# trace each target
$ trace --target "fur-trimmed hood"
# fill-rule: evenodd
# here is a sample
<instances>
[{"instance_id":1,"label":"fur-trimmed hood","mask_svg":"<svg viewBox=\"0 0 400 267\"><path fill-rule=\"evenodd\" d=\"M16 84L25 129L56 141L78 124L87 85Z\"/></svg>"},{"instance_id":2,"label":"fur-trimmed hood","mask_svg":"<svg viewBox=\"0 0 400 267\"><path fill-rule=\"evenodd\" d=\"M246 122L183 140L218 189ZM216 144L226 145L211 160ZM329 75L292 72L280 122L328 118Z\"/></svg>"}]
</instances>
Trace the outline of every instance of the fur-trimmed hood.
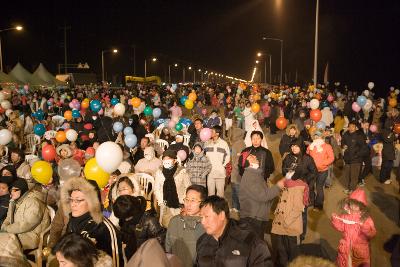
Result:
<instances>
[{"instance_id":1,"label":"fur-trimmed hood","mask_svg":"<svg viewBox=\"0 0 400 267\"><path fill-rule=\"evenodd\" d=\"M299 128L295 125L297 124L290 124L286 129L286 133L289 137L290 129L294 128L296 131L295 137L297 138L299 136L300 132L298 129Z\"/></svg>"},{"instance_id":2,"label":"fur-trimmed hood","mask_svg":"<svg viewBox=\"0 0 400 267\"><path fill-rule=\"evenodd\" d=\"M98 198L98 195L95 189L86 179L79 177L74 177L76 178L71 178L63 184L61 188L60 199L63 211L65 216L69 217L71 211L69 203L69 199L72 191L80 191L84 194L89 207L89 211L92 218L97 224L102 223L103 219L100 202Z\"/></svg>"}]
</instances>

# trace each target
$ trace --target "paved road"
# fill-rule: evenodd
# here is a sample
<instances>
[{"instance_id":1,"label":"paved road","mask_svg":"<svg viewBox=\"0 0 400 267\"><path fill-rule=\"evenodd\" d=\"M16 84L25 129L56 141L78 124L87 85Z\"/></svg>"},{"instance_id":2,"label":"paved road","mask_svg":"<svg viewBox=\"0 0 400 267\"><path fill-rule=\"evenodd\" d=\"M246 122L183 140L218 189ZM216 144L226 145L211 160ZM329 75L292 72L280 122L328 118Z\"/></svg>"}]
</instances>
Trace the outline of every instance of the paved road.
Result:
<instances>
[{"instance_id":1,"label":"paved road","mask_svg":"<svg viewBox=\"0 0 400 267\"><path fill-rule=\"evenodd\" d=\"M392 173L392 179L394 182L390 185L383 185L378 182L376 178L379 174L379 170L374 170L374 175L367 176L366 185L364 188L368 196L370 213L375 223L377 234L371 242L371 249L372 253L371 266L390 266L389 254L383 250L383 244L394 234L400 234L399 225L399 186ZM343 188L344 181L341 174L342 170L335 166L334 172L336 177L333 186L325 191L325 197L324 210L320 212L316 212L309 209L308 214L308 226L307 235L304 243L308 243L319 244L329 255L333 261L336 257L336 249L341 236L339 232L335 231L330 224L330 217L332 213L338 211L338 202L346 196L343 192ZM272 136L267 135L268 145L273 155L277 171L273 174L273 182L283 176L280 174L281 166L281 159L278 151L278 147L281 135L279 134ZM230 188L227 188L226 195L230 202Z\"/></svg>"}]
</instances>

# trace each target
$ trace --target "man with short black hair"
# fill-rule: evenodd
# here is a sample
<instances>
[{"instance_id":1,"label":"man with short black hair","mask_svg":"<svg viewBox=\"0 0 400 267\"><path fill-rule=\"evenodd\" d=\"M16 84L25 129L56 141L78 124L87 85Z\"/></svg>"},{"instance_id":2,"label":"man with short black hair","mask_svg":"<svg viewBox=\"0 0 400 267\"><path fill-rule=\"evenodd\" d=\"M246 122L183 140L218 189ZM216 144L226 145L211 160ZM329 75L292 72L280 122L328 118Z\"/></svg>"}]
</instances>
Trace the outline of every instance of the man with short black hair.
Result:
<instances>
[{"instance_id":1,"label":"man with short black hair","mask_svg":"<svg viewBox=\"0 0 400 267\"><path fill-rule=\"evenodd\" d=\"M217 125L212 128L212 136L210 140L206 142L204 150L206 154L209 158L212 166L211 170L208 176L207 182L208 192L210 196L216 194L221 197L224 197L224 188L225 184L226 172L225 166L230 162L230 149L226 141L221 138L222 134L222 126Z\"/></svg>"},{"instance_id":2,"label":"man with short black hair","mask_svg":"<svg viewBox=\"0 0 400 267\"><path fill-rule=\"evenodd\" d=\"M189 147L193 147L195 143L202 142L202 141L200 138L200 132L203 128L203 120L200 118L196 118L193 123L189 126L188 131L190 134L190 136Z\"/></svg>"},{"instance_id":3,"label":"man with short black hair","mask_svg":"<svg viewBox=\"0 0 400 267\"><path fill-rule=\"evenodd\" d=\"M226 200L218 196L209 196L201 205L201 222L206 232L198 239L196 249L197 254L195 266L199 267L218 266L240 267L245 266L273 266L269 250L265 242L261 240L253 233L240 227L237 222L229 218L229 207Z\"/></svg>"}]
</instances>

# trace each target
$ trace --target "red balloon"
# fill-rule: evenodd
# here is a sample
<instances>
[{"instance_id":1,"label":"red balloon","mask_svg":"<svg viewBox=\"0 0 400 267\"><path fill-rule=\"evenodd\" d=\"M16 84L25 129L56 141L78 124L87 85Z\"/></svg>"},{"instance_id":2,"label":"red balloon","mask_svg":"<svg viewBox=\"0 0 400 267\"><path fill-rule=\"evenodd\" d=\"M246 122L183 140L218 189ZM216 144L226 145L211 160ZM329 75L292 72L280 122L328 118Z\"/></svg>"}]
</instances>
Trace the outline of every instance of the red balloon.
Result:
<instances>
[{"instance_id":1,"label":"red balloon","mask_svg":"<svg viewBox=\"0 0 400 267\"><path fill-rule=\"evenodd\" d=\"M288 121L283 117L279 117L276 121L276 127L281 130L285 129L288 123Z\"/></svg>"},{"instance_id":2,"label":"red balloon","mask_svg":"<svg viewBox=\"0 0 400 267\"><path fill-rule=\"evenodd\" d=\"M87 123L84 125L84 129L88 130L92 130L93 129L93 125L91 123Z\"/></svg>"},{"instance_id":3,"label":"red balloon","mask_svg":"<svg viewBox=\"0 0 400 267\"><path fill-rule=\"evenodd\" d=\"M54 146L49 144L46 144L42 149L42 158L47 161L49 161L49 162L54 160L56 155L56 150Z\"/></svg>"},{"instance_id":4,"label":"red balloon","mask_svg":"<svg viewBox=\"0 0 400 267\"><path fill-rule=\"evenodd\" d=\"M310 118L315 122L317 122L321 120L322 116L322 114L320 110L318 109L313 109L315 110L311 110L310 114Z\"/></svg>"},{"instance_id":5,"label":"red balloon","mask_svg":"<svg viewBox=\"0 0 400 267\"><path fill-rule=\"evenodd\" d=\"M400 134L400 124L398 123L394 125L393 129L395 133Z\"/></svg>"}]
</instances>

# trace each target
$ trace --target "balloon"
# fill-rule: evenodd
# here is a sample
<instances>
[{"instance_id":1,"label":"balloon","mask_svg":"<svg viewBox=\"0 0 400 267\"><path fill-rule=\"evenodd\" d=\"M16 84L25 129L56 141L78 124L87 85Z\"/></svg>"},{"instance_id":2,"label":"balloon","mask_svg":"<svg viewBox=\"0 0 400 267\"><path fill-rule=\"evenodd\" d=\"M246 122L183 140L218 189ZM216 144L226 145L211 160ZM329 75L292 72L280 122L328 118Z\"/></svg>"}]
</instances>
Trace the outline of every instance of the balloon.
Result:
<instances>
[{"instance_id":1,"label":"balloon","mask_svg":"<svg viewBox=\"0 0 400 267\"><path fill-rule=\"evenodd\" d=\"M81 167L78 161L75 160L71 158L67 159L64 159L59 161L58 166L58 173L60 177L60 180L65 182L67 180L70 178L75 177L79 177L81 173Z\"/></svg>"},{"instance_id":2,"label":"balloon","mask_svg":"<svg viewBox=\"0 0 400 267\"><path fill-rule=\"evenodd\" d=\"M357 104L361 107L362 107L366 104L367 100L367 98L365 96L361 95L362 96L358 96L357 99Z\"/></svg>"},{"instance_id":3,"label":"balloon","mask_svg":"<svg viewBox=\"0 0 400 267\"><path fill-rule=\"evenodd\" d=\"M34 133L39 136L43 136L46 131L46 129L44 125L42 124L36 124L34 127Z\"/></svg>"},{"instance_id":4,"label":"balloon","mask_svg":"<svg viewBox=\"0 0 400 267\"><path fill-rule=\"evenodd\" d=\"M12 105L11 105L10 101L6 100L3 100L1 103L1 107L6 110L9 109L11 109Z\"/></svg>"},{"instance_id":5,"label":"balloon","mask_svg":"<svg viewBox=\"0 0 400 267\"><path fill-rule=\"evenodd\" d=\"M0 132L0 145L6 145L11 142L12 138L12 132L7 129L1 129Z\"/></svg>"},{"instance_id":6,"label":"balloon","mask_svg":"<svg viewBox=\"0 0 400 267\"><path fill-rule=\"evenodd\" d=\"M366 103L363 108L364 110L368 111L372 108L373 104L371 100L369 99L367 99Z\"/></svg>"},{"instance_id":7,"label":"balloon","mask_svg":"<svg viewBox=\"0 0 400 267\"><path fill-rule=\"evenodd\" d=\"M396 123L393 128L394 132L398 134L400 134L400 123Z\"/></svg>"},{"instance_id":8,"label":"balloon","mask_svg":"<svg viewBox=\"0 0 400 267\"><path fill-rule=\"evenodd\" d=\"M73 116L72 115L72 111L68 110L64 112L64 118L68 121L72 120Z\"/></svg>"},{"instance_id":9,"label":"balloon","mask_svg":"<svg viewBox=\"0 0 400 267\"><path fill-rule=\"evenodd\" d=\"M104 114L104 110L101 108L98 112L99 115L103 115Z\"/></svg>"},{"instance_id":10,"label":"balloon","mask_svg":"<svg viewBox=\"0 0 400 267\"><path fill-rule=\"evenodd\" d=\"M98 100L92 100L90 103L90 108L94 113L95 111L95 113L100 111L101 107L101 102Z\"/></svg>"},{"instance_id":11,"label":"balloon","mask_svg":"<svg viewBox=\"0 0 400 267\"><path fill-rule=\"evenodd\" d=\"M90 104L89 100L86 101L86 100L87 99L83 100L81 104L81 108L86 109L88 108Z\"/></svg>"},{"instance_id":12,"label":"balloon","mask_svg":"<svg viewBox=\"0 0 400 267\"><path fill-rule=\"evenodd\" d=\"M117 98L112 98L111 101L111 105L115 106L115 105L119 103L119 99Z\"/></svg>"},{"instance_id":13,"label":"balloon","mask_svg":"<svg viewBox=\"0 0 400 267\"><path fill-rule=\"evenodd\" d=\"M76 141L78 137L78 133L73 129L69 129L66 133L66 137L68 141L72 142Z\"/></svg>"},{"instance_id":14,"label":"balloon","mask_svg":"<svg viewBox=\"0 0 400 267\"><path fill-rule=\"evenodd\" d=\"M285 129L288 123L288 121L283 117L279 117L276 121L275 123L277 128L281 130Z\"/></svg>"},{"instance_id":15,"label":"balloon","mask_svg":"<svg viewBox=\"0 0 400 267\"><path fill-rule=\"evenodd\" d=\"M201 115L206 115L207 113L207 109L205 108L203 108L201 112L203 114Z\"/></svg>"},{"instance_id":16,"label":"balloon","mask_svg":"<svg viewBox=\"0 0 400 267\"><path fill-rule=\"evenodd\" d=\"M200 133L200 137L201 141L205 142L209 140L212 136L212 130L208 128L205 128L201 129Z\"/></svg>"},{"instance_id":17,"label":"balloon","mask_svg":"<svg viewBox=\"0 0 400 267\"><path fill-rule=\"evenodd\" d=\"M35 115L38 120L43 120L44 118L44 113L42 109L39 109L39 110L35 112Z\"/></svg>"},{"instance_id":18,"label":"balloon","mask_svg":"<svg viewBox=\"0 0 400 267\"><path fill-rule=\"evenodd\" d=\"M358 113L361 109L361 107L356 103L358 102L353 102L352 105L352 109L353 111Z\"/></svg>"},{"instance_id":19,"label":"balloon","mask_svg":"<svg viewBox=\"0 0 400 267\"><path fill-rule=\"evenodd\" d=\"M61 143L65 142L67 138L66 137L66 133L63 131L59 131L56 133L56 137L55 138L57 142Z\"/></svg>"},{"instance_id":20,"label":"balloon","mask_svg":"<svg viewBox=\"0 0 400 267\"><path fill-rule=\"evenodd\" d=\"M312 99L310 102L310 108L314 110L319 108L319 106L320 104L318 99Z\"/></svg>"},{"instance_id":21,"label":"balloon","mask_svg":"<svg viewBox=\"0 0 400 267\"><path fill-rule=\"evenodd\" d=\"M81 114L80 114L79 110L75 109L72 111L72 117L75 118L79 118Z\"/></svg>"},{"instance_id":22,"label":"balloon","mask_svg":"<svg viewBox=\"0 0 400 267\"><path fill-rule=\"evenodd\" d=\"M251 107L251 111L255 113L259 112L260 110L260 105L257 103L253 103Z\"/></svg>"},{"instance_id":23,"label":"balloon","mask_svg":"<svg viewBox=\"0 0 400 267\"><path fill-rule=\"evenodd\" d=\"M97 148L95 157L98 164L103 170L109 173L111 173L118 169L119 166L123 159L123 153L119 145L113 142L109 141L103 143Z\"/></svg>"},{"instance_id":24,"label":"balloon","mask_svg":"<svg viewBox=\"0 0 400 267\"><path fill-rule=\"evenodd\" d=\"M138 108L140 106L141 102L141 100L139 98L135 97L133 98L132 98L131 102L133 107Z\"/></svg>"},{"instance_id":25,"label":"balloon","mask_svg":"<svg viewBox=\"0 0 400 267\"><path fill-rule=\"evenodd\" d=\"M369 129L372 133L376 133L378 129L378 128L375 124L371 124Z\"/></svg>"},{"instance_id":26,"label":"balloon","mask_svg":"<svg viewBox=\"0 0 400 267\"><path fill-rule=\"evenodd\" d=\"M397 99L395 98L390 98L389 101L389 106L393 107L393 108L397 106Z\"/></svg>"},{"instance_id":27,"label":"balloon","mask_svg":"<svg viewBox=\"0 0 400 267\"><path fill-rule=\"evenodd\" d=\"M180 99L181 106L182 104L183 106L188 98L187 96L182 96Z\"/></svg>"},{"instance_id":28,"label":"balloon","mask_svg":"<svg viewBox=\"0 0 400 267\"><path fill-rule=\"evenodd\" d=\"M373 82L369 82L368 84L368 88L371 89L375 88L374 87L374 83Z\"/></svg>"},{"instance_id":29,"label":"balloon","mask_svg":"<svg viewBox=\"0 0 400 267\"><path fill-rule=\"evenodd\" d=\"M175 126L175 130L177 131L181 131L183 129L183 125L181 123L177 123Z\"/></svg>"},{"instance_id":30,"label":"balloon","mask_svg":"<svg viewBox=\"0 0 400 267\"><path fill-rule=\"evenodd\" d=\"M79 110L80 108L80 104L77 100L76 102L72 102L72 109L76 109Z\"/></svg>"},{"instance_id":31,"label":"balloon","mask_svg":"<svg viewBox=\"0 0 400 267\"><path fill-rule=\"evenodd\" d=\"M54 146L50 144L46 144L42 149L42 158L47 161L51 161L55 159L56 154L56 150Z\"/></svg>"},{"instance_id":32,"label":"balloon","mask_svg":"<svg viewBox=\"0 0 400 267\"><path fill-rule=\"evenodd\" d=\"M187 154L186 151L182 150L179 150L177 153L177 157L182 161L183 161L187 158Z\"/></svg>"},{"instance_id":33,"label":"balloon","mask_svg":"<svg viewBox=\"0 0 400 267\"><path fill-rule=\"evenodd\" d=\"M136 135L131 133L132 134L125 135L124 140L125 145L130 148L131 148L135 147L137 143L137 139Z\"/></svg>"},{"instance_id":34,"label":"balloon","mask_svg":"<svg viewBox=\"0 0 400 267\"><path fill-rule=\"evenodd\" d=\"M123 116L125 112L125 105L121 103L118 103L115 105L113 110L115 115L118 116Z\"/></svg>"},{"instance_id":35,"label":"balloon","mask_svg":"<svg viewBox=\"0 0 400 267\"><path fill-rule=\"evenodd\" d=\"M153 114L153 111L151 107L150 106L146 106L143 112L145 114L143 115L150 116Z\"/></svg>"},{"instance_id":36,"label":"balloon","mask_svg":"<svg viewBox=\"0 0 400 267\"><path fill-rule=\"evenodd\" d=\"M84 174L87 179L96 181L97 185L101 188L105 187L108 183L109 178L110 174L104 171L98 164L95 157L87 161L85 166L84 169Z\"/></svg>"},{"instance_id":37,"label":"balloon","mask_svg":"<svg viewBox=\"0 0 400 267\"><path fill-rule=\"evenodd\" d=\"M125 129L123 131L124 135L134 134L133 133L133 129L130 127L125 127Z\"/></svg>"},{"instance_id":38,"label":"balloon","mask_svg":"<svg viewBox=\"0 0 400 267\"><path fill-rule=\"evenodd\" d=\"M93 129L93 125L91 123L88 123L84 124L84 129L88 130L92 130Z\"/></svg>"},{"instance_id":39,"label":"balloon","mask_svg":"<svg viewBox=\"0 0 400 267\"><path fill-rule=\"evenodd\" d=\"M153 109L153 110L152 114L154 118L159 118L161 115L161 109L160 108L157 108Z\"/></svg>"},{"instance_id":40,"label":"balloon","mask_svg":"<svg viewBox=\"0 0 400 267\"><path fill-rule=\"evenodd\" d=\"M311 110L310 115L310 117L313 121L318 122L321 120L322 116L322 114L320 110L318 109L313 109L315 110Z\"/></svg>"},{"instance_id":41,"label":"balloon","mask_svg":"<svg viewBox=\"0 0 400 267\"><path fill-rule=\"evenodd\" d=\"M46 185L50 183L52 179L53 170L51 164L45 161L37 161L32 165L31 170L32 177L38 182L43 185Z\"/></svg>"},{"instance_id":42,"label":"balloon","mask_svg":"<svg viewBox=\"0 0 400 267\"><path fill-rule=\"evenodd\" d=\"M170 128L174 128L176 124L177 123L173 120L170 120L168 123L168 127Z\"/></svg>"},{"instance_id":43,"label":"balloon","mask_svg":"<svg viewBox=\"0 0 400 267\"><path fill-rule=\"evenodd\" d=\"M325 130L326 126L325 122L321 121L320 121L316 123L316 128L321 130Z\"/></svg>"},{"instance_id":44,"label":"balloon","mask_svg":"<svg viewBox=\"0 0 400 267\"><path fill-rule=\"evenodd\" d=\"M192 100L188 99L187 99L184 104L186 106L184 107L190 110L193 109L194 105L194 102Z\"/></svg>"},{"instance_id":45,"label":"balloon","mask_svg":"<svg viewBox=\"0 0 400 267\"><path fill-rule=\"evenodd\" d=\"M194 102L195 100L196 102L197 97L196 93L192 92L188 95L188 99Z\"/></svg>"},{"instance_id":46,"label":"balloon","mask_svg":"<svg viewBox=\"0 0 400 267\"><path fill-rule=\"evenodd\" d=\"M87 154L91 156L95 156L95 149L92 147L88 147L85 152Z\"/></svg>"},{"instance_id":47,"label":"balloon","mask_svg":"<svg viewBox=\"0 0 400 267\"><path fill-rule=\"evenodd\" d=\"M117 123L116 121L113 125L113 130L117 133L121 132L123 129L123 125L122 123L117 121Z\"/></svg>"}]
</instances>

